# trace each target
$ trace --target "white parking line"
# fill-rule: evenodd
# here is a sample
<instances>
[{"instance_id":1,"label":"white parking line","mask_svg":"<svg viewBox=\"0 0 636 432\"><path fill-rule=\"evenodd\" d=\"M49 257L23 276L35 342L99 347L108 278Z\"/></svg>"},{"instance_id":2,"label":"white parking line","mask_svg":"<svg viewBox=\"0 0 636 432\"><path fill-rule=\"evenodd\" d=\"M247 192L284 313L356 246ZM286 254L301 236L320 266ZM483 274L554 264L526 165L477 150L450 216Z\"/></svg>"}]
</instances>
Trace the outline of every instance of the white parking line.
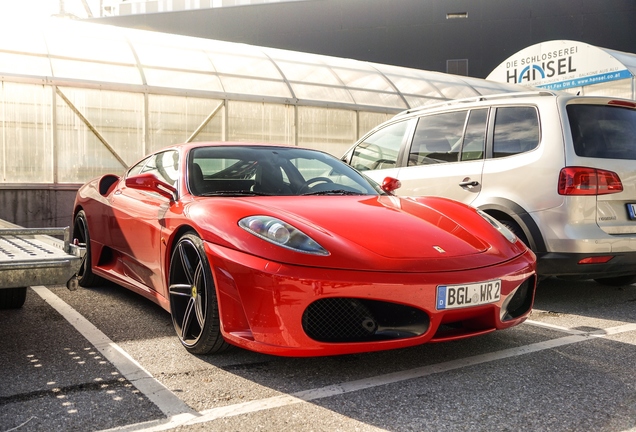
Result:
<instances>
[{"instance_id":1,"label":"white parking line","mask_svg":"<svg viewBox=\"0 0 636 432\"><path fill-rule=\"evenodd\" d=\"M100 351L102 355L118 369L120 373L150 400L168 417L179 416L180 421L195 417L199 414L192 409L156 379L128 354L79 313L44 286L32 286L33 290L57 311L83 336Z\"/></svg>"},{"instance_id":2,"label":"white parking line","mask_svg":"<svg viewBox=\"0 0 636 432\"><path fill-rule=\"evenodd\" d=\"M585 332L580 330L572 329L565 327L538 321L531 320L527 320L523 323L534 326L548 329L562 332L575 335L586 334L590 332Z\"/></svg>"},{"instance_id":3,"label":"white parking line","mask_svg":"<svg viewBox=\"0 0 636 432\"><path fill-rule=\"evenodd\" d=\"M62 315L68 321L113 364L116 368L163 412L168 418L111 429L108 431L161 431L183 426L210 422L218 419L232 417L307 402L414 379L476 365L551 349L558 347L629 332L636 331L636 324L630 324L589 332L584 332L534 321L525 321L531 325L565 332L571 335L537 343L421 367L353 381L237 404L205 410L199 413L193 410L156 379L116 344L80 314L45 287L40 286L31 288Z\"/></svg>"}]
</instances>

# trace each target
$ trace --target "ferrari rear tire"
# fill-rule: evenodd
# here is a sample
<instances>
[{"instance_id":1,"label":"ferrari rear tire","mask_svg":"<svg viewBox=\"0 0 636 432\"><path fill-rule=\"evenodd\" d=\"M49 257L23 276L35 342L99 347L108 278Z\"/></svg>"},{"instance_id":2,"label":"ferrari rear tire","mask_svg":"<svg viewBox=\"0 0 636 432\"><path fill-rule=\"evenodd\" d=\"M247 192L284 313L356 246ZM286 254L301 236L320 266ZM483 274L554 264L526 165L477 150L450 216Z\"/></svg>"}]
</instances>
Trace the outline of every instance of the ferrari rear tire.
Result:
<instances>
[{"instance_id":1,"label":"ferrari rear tire","mask_svg":"<svg viewBox=\"0 0 636 432\"><path fill-rule=\"evenodd\" d=\"M92 273L91 258L90 236L85 212L81 209L75 217L73 229L73 238L77 240L80 245L85 245L86 251L81 265L77 273L77 279L80 286L85 287L95 287L104 283L104 279Z\"/></svg>"},{"instance_id":2,"label":"ferrari rear tire","mask_svg":"<svg viewBox=\"0 0 636 432\"><path fill-rule=\"evenodd\" d=\"M188 232L177 241L170 260L169 279L169 296L172 319L175 330L182 344L190 353L199 355L219 353L225 350L230 346L224 339L221 333L219 312L215 286L211 271L210 264L205 253L202 240L193 232Z\"/></svg>"},{"instance_id":3,"label":"ferrari rear tire","mask_svg":"<svg viewBox=\"0 0 636 432\"><path fill-rule=\"evenodd\" d=\"M27 287L17 287L15 288L10 288L0 289L0 310L11 309L17 309L22 307L26 299Z\"/></svg>"}]
</instances>

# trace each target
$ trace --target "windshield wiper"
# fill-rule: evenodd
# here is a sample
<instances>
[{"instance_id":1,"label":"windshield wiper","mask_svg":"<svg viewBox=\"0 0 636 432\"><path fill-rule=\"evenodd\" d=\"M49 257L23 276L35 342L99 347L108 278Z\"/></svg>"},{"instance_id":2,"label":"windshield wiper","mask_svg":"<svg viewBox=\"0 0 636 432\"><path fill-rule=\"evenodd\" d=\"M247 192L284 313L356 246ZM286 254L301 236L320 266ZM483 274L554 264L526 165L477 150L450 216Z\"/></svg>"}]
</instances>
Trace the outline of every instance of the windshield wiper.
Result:
<instances>
[{"instance_id":1,"label":"windshield wiper","mask_svg":"<svg viewBox=\"0 0 636 432\"><path fill-rule=\"evenodd\" d=\"M303 196L314 195L367 195L366 193L354 191L339 189L341 190L328 190L324 191L310 192L302 194Z\"/></svg>"},{"instance_id":2,"label":"windshield wiper","mask_svg":"<svg viewBox=\"0 0 636 432\"><path fill-rule=\"evenodd\" d=\"M210 197L213 196L273 196L273 194L265 193L256 191L246 190L240 190L238 191L213 191L200 194L198 196Z\"/></svg>"}]
</instances>

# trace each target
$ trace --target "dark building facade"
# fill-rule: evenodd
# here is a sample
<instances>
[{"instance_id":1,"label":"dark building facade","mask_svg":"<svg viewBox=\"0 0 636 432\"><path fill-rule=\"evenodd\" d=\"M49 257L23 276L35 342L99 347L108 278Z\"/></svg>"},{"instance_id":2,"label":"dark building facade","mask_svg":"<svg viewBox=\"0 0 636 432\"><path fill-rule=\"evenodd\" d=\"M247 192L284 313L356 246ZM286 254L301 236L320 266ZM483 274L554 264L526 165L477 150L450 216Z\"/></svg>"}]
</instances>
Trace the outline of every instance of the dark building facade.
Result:
<instances>
[{"instance_id":1,"label":"dark building facade","mask_svg":"<svg viewBox=\"0 0 636 432\"><path fill-rule=\"evenodd\" d=\"M636 4L633 0L324 0L300 1L101 18L97 21L115 25L313 53L484 78L506 58L528 46L549 40L568 39L625 52L636 53Z\"/></svg>"}]
</instances>

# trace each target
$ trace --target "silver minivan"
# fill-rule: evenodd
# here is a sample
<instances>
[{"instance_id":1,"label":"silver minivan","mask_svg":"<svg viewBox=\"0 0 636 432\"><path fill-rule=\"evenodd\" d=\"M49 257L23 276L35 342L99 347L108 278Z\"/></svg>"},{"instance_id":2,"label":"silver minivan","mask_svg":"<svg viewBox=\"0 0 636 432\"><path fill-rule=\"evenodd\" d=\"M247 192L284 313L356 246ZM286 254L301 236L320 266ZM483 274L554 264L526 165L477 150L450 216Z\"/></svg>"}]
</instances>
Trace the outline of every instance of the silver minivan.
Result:
<instances>
[{"instance_id":1,"label":"silver minivan","mask_svg":"<svg viewBox=\"0 0 636 432\"><path fill-rule=\"evenodd\" d=\"M606 285L626 285L636 281L636 102L608 97L586 97L546 91L537 91L458 100L406 111L372 130L347 151L343 160L379 183L386 177L398 178L403 186L395 192L402 196L436 195L455 199L479 208L505 224L537 254L539 275L595 280Z\"/></svg>"}]
</instances>

